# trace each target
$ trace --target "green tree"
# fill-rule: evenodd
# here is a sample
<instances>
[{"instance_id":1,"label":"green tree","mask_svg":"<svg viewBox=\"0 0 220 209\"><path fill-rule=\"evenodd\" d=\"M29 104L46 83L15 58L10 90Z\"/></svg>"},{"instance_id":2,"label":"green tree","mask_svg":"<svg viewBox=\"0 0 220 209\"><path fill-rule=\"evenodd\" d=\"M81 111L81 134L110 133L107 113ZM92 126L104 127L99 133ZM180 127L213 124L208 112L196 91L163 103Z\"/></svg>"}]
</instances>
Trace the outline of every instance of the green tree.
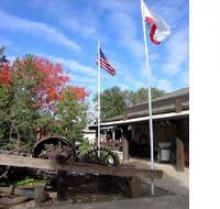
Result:
<instances>
[{"instance_id":1,"label":"green tree","mask_svg":"<svg viewBox=\"0 0 220 209\"><path fill-rule=\"evenodd\" d=\"M148 89L146 88L141 88L136 91L126 90L122 91L119 87L115 87L108 89L104 90L101 94L101 119L105 119L120 115L124 113L125 109L137 104L148 101ZM152 88L151 90L153 99L162 96L166 94L167 93L163 90L156 88ZM97 94L94 99L94 102L97 102Z\"/></svg>"},{"instance_id":2,"label":"green tree","mask_svg":"<svg viewBox=\"0 0 220 209\"><path fill-rule=\"evenodd\" d=\"M115 87L108 89L104 90L101 94L101 119L104 119L119 115L123 113L126 107L125 101L124 100L123 93L119 87ZM94 101L97 102L97 96L96 94Z\"/></svg>"},{"instance_id":3,"label":"green tree","mask_svg":"<svg viewBox=\"0 0 220 209\"><path fill-rule=\"evenodd\" d=\"M63 99L58 102L56 106L56 111L54 117L55 115L56 122L54 125L53 129L54 133L60 134L67 137L73 144L77 141L81 141L83 137L82 134L81 130L85 128L87 123L87 105L83 102L78 99L71 89L72 88L66 88L63 93Z\"/></svg>"},{"instance_id":4,"label":"green tree","mask_svg":"<svg viewBox=\"0 0 220 209\"><path fill-rule=\"evenodd\" d=\"M5 53L5 49L6 48L2 47L0 49L0 67L2 67L6 62L7 64L7 61Z\"/></svg>"},{"instance_id":5,"label":"green tree","mask_svg":"<svg viewBox=\"0 0 220 209\"><path fill-rule=\"evenodd\" d=\"M132 105L134 105L144 102L148 101L148 89L146 88L141 88L139 89L135 92L131 92L131 101ZM152 99L154 99L158 97L162 96L166 94L165 90L163 90L156 88L151 88L151 91Z\"/></svg>"},{"instance_id":6,"label":"green tree","mask_svg":"<svg viewBox=\"0 0 220 209\"><path fill-rule=\"evenodd\" d=\"M41 132L43 136L57 134L62 135L73 141L80 136L81 129L84 128L86 119L86 109L87 107L84 100L87 94L84 88L71 86L67 88L65 84L66 84L69 78L64 74L60 65L54 64L48 60L30 55L29 55L21 59L16 59L11 66L8 62L1 62L0 71L0 143L14 144L18 149L31 147L37 137L37 133ZM0 50L0 59L2 54Z\"/></svg>"},{"instance_id":7,"label":"green tree","mask_svg":"<svg viewBox=\"0 0 220 209\"><path fill-rule=\"evenodd\" d=\"M10 121L8 116L10 108L12 95L11 86L10 87L11 77L10 70L8 64L8 62L5 55L5 50L3 46L1 49L0 47L0 145L7 143L9 136L9 129ZM7 136L7 140L6 138Z\"/></svg>"},{"instance_id":8,"label":"green tree","mask_svg":"<svg viewBox=\"0 0 220 209\"><path fill-rule=\"evenodd\" d=\"M122 92L124 100L126 107L127 108L131 107L132 105L133 107L134 101L134 92L130 90L125 90Z\"/></svg>"}]
</instances>

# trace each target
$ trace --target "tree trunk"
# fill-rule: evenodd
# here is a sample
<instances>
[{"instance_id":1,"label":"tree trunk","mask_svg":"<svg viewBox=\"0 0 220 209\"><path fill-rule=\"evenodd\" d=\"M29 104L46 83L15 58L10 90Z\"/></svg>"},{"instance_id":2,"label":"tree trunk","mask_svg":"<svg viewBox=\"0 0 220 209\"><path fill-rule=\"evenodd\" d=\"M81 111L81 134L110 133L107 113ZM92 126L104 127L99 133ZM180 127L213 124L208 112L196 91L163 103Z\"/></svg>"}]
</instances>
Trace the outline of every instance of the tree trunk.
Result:
<instances>
[{"instance_id":1,"label":"tree trunk","mask_svg":"<svg viewBox=\"0 0 220 209\"><path fill-rule=\"evenodd\" d=\"M16 139L17 143L17 150L20 151L21 147L21 141L20 134L17 127L14 122L12 118L9 116L7 116L8 119L11 125L10 130L10 136L11 138L11 133L13 129L15 130L17 137L17 141Z\"/></svg>"},{"instance_id":2,"label":"tree trunk","mask_svg":"<svg viewBox=\"0 0 220 209\"><path fill-rule=\"evenodd\" d=\"M18 129L12 121L13 130L14 129L15 130L17 137L17 147L16 147L19 152L21 149L21 140L20 135Z\"/></svg>"}]
</instances>

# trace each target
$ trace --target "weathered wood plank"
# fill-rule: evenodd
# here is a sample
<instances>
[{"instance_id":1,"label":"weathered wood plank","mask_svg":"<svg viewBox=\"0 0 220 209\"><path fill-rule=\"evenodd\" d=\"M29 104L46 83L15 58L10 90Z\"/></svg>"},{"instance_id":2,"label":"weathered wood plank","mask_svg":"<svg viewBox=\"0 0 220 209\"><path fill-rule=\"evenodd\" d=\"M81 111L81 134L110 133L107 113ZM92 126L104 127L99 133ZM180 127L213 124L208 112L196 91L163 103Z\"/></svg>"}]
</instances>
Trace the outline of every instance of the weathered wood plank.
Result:
<instances>
[{"instance_id":1,"label":"weathered wood plank","mask_svg":"<svg viewBox=\"0 0 220 209\"><path fill-rule=\"evenodd\" d=\"M0 165L6 165L18 167L25 167L42 169L55 170L62 170L70 172L81 173L101 174L103 175L122 176L129 177L136 176L142 178L146 178L144 177L150 178L154 177L155 178L162 178L163 173L162 170L156 170L140 169L120 166L114 167L116 166L108 166L89 164L71 163L67 164L59 164L54 160L49 160L33 158L14 155L0 154Z\"/></svg>"}]
</instances>

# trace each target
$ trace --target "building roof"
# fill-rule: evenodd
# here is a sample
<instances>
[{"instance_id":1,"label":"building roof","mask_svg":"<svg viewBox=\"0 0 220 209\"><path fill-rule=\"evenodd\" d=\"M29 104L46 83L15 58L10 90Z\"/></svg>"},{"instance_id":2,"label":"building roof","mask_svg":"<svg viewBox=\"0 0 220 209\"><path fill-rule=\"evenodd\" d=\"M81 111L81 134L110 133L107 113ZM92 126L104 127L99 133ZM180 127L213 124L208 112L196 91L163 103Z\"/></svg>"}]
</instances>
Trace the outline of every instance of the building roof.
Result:
<instances>
[{"instance_id":1,"label":"building roof","mask_svg":"<svg viewBox=\"0 0 220 209\"><path fill-rule=\"evenodd\" d=\"M187 87L188 88L183 88L160 97L156 98L152 100L152 109L153 115L165 113L176 112L177 102L178 102L181 107L182 110L189 110L189 88ZM106 122L113 121L130 119L140 117L144 117L149 115L148 106L148 102L144 102L139 104L138 104L131 107L126 110L123 115L121 115L107 119L106 119L101 122Z\"/></svg>"},{"instance_id":2,"label":"building roof","mask_svg":"<svg viewBox=\"0 0 220 209\"><path fill-rule=\"evenodd\" d=\"M145 116L143 117L139 117L123 120L124 119L120 120L104 122L100 123L101 127L106 127L111 128L109 127L113 128L115 125L130 124L138 122L141 122L149 120L149 116ZM166 113L154 115L152 117L153 120L170 119L184 118L189 117L189 110L187 110L177 113L176 112ZM97 124L95 124L90 126L90 129L93 129L97 127Z\"/></svg>"},{"instance_id":3,"label":"building roof","mask_svg":"<svg viewBox=\"0 0 220 209\"><path fill-rule=\"evenodd\" d=\"M188 88L183 88L152 100L152 118L155 120L166 119L171 118L176 119L174 118L188 117L189 115L189 88L187 87ZM145 102L138 104L127 109L124 114L101 121L101 125L102 127L115 125L132 123L144 121L149 120L148 102ZM97 123L88 127L91 129L97 127Z\"/></svg>"}]
</instances>

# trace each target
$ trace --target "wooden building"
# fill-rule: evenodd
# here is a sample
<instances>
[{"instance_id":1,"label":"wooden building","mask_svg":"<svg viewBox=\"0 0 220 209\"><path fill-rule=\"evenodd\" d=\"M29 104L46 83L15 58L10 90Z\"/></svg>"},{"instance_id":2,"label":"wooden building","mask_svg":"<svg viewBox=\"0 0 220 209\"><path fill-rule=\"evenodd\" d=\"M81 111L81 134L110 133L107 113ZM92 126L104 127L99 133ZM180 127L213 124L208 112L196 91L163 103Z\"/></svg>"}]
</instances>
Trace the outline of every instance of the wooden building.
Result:
<instances>
[{"instance_id":1,"label":"wooden building","mask_svg":"<svg viewBox=\"0 0 220 209\"><path fill-rule=\"evenodd\" d=\"M189 166L189 88L183 88L152 100L154 143L154 157L155 161L163 162L164 160L169 163L176 164L177 170L183 170L185 166ZM149 103L145 102L129 108L121 115L105 120L101 122L101 129L102 135L101 144L109 146L114 150L115 149L123 153L123 160L127 161L131 157L136 157L146 159L150 159L149 127L148 124L149 119L148 104ZM90 129L96 129L97 134L97 124L90 125ZM111 131L110 138L108 135Z\"/></svg>"}]
</instances>

